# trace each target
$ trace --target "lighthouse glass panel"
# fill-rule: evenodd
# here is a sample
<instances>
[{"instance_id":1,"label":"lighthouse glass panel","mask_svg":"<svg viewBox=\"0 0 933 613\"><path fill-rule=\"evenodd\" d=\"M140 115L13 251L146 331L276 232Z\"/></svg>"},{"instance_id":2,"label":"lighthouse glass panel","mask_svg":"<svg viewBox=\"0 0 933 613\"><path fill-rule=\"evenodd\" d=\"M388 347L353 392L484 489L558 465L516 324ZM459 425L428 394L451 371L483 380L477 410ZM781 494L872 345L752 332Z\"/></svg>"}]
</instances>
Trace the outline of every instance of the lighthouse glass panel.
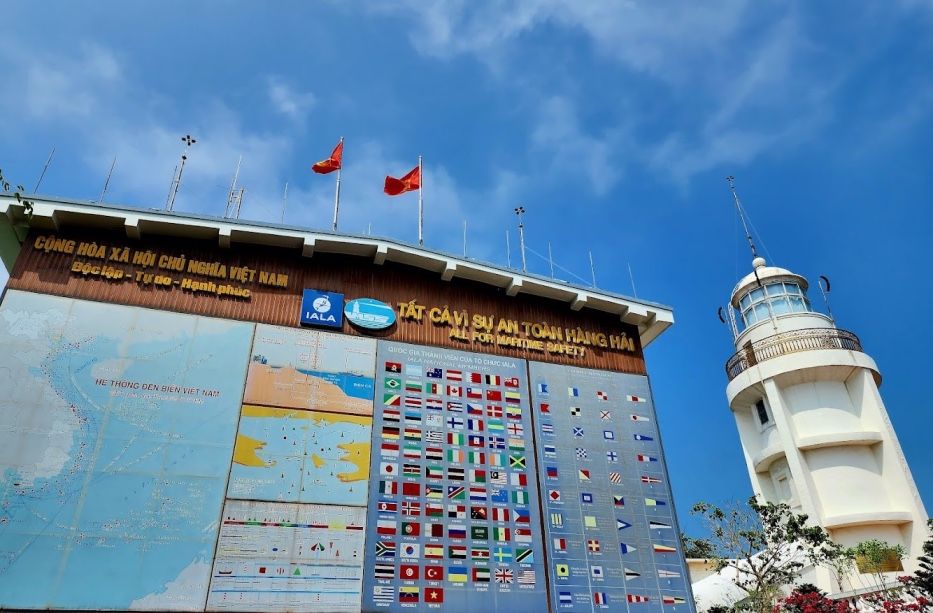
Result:
<instances>
[{"instance_id":1,"label":"lighthouse glass panel","mask_svg":"<svg viewBox=\"0 0 933 613\"><path fill-rule=\"evenodd\" d=\"M776 316L793 313L811 311L809 302L798 284L776 282L753 290L741 298L740 304L743 323L746 328L770 317L769 309Z\"/></svg>"}]
</instances>

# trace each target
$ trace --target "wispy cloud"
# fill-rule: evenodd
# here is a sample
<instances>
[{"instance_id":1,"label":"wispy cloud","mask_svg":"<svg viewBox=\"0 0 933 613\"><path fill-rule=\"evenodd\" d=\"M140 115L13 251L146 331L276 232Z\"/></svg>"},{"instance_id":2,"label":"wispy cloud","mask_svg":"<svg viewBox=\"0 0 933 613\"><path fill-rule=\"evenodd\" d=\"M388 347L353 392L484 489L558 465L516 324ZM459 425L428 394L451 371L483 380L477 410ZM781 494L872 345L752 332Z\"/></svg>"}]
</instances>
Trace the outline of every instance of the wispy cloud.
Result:
<instances>
[{"instance_id":1,"label":"wispy cloud","mask_svg":"<svg viewBox=\"0 0 933 613\"><path fill-rule=\"evenodd\" d=\"M773 3L752 3L747 0L718 0L670 9L669 5L622 0L598 3L537 0L522 3L498 2L478 4L462 1L422 6L414 0L393 0L370 4L372 10L413 18L410 39L417 50L430 57L448 58L466 54L479 58L501 84L521 83L514 93L526 106L537 109L530 137L532 146L560 146L559 158L566 159L565 153L587 155L595 192L602 195L624 176L617 162L639 163L683 189L698 174L718 167L750 164L765 153L792 150L816 136L833 117L847 63L821 48L819 32L799 18L796 6ZM618 92L618 107L626 111L599 117L602 124L597 131L579 121L579 110L589 105L576 62L551 66L538 77L526 69L528 43L536 34L553 37L552 31L583 35L601 59L614 67L603 76L608 92ZM557 93L552 88L560 72L570 86Z\"/></svg>"},{"instance_id":2,"label":"wispy cloud","mask_svg":"<svg viewBox=\"0 0 933 613\"><path fill-rule=\"evenodd\" d=\"M286 82L280 77L269 77L268 82L268 97L275 110L293 121L298 122L303 121L316 102L316 96L310 92L302 92Z\"/></svg>"},{"instance_id":3,"label":"wispy cloud","mask_svg":"<svg viewBox=\"0 0 933 613\"><path fill-rule=\"evenodd\" d=\"M604 195L615 185L621 175L621 165L612 162L614 140L618 140L618 134L608 134L600 137L585 133L580 125L573 103L565 97L555 96L543 101L531 139L534 147L550 157L549 175L559 177L563 180L579 178L581 173L588 178L587 184L596 195Z\"/></svg>"}]
</instances>

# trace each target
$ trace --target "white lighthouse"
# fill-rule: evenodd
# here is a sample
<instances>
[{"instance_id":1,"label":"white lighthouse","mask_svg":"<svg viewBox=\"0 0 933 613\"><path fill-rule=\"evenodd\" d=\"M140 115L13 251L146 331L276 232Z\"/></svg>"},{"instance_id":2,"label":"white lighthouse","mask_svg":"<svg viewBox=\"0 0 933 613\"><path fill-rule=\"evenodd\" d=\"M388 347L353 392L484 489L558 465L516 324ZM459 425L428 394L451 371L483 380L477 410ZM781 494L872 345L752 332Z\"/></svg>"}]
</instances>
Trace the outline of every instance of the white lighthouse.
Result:
<instances>
[{"instance_id":1,"label":"white lighthouse","mask_svg":"<svg viewBox=\"0 0 933 613\"><path fill-rule=\"evenodd\" d=\"M874 360L864 351L856 334L837 328L833 319L811 308L807 279L786 269L770 266L760 257L754 257L752 272L740 280L732 292L729 311L736 352L727 362L727 397L739 431L749 474L755 493L766 501L786 503L826 529L834 541L847 547L872 538L904 546L908 554L903 566L909 573L927 535L925 510L879 392L882 376ZM818 570L811 581L832 594L842 588Z\"/></svg>"}]
</instances>

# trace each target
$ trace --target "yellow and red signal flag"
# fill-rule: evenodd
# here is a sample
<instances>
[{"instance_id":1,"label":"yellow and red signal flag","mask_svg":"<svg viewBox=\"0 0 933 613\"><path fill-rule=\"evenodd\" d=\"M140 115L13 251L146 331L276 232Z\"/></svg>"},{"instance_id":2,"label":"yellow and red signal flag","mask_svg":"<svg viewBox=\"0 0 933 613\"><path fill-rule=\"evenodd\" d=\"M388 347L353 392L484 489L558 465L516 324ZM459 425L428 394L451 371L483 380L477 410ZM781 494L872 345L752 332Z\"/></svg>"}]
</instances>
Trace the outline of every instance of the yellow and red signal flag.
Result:
<instances>
[{"instance_id":1,"label":"yellow and red signal flag","mask_svg":"<svg viewBox=\"0 0 933 613\"><path fill-rule=\"evenodd\" d=\"M311 169L316 173L321 174L327 174L337 170L341 169L342 165L343 148L344 146L343 139L341 139L334 149L329 158L320 161L312 165Z\"/></svg>"}]
</instances>

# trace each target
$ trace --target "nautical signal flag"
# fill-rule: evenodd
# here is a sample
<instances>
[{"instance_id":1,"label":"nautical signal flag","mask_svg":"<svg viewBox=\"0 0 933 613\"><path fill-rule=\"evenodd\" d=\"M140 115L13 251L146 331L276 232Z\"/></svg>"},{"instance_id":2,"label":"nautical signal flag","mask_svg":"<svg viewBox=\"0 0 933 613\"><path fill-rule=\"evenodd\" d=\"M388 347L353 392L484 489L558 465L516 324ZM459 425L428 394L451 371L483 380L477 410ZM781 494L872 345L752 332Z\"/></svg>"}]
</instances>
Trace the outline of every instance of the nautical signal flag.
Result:
<instances>
[{"instance_id":1,"label":"nautical signal flag","mask_svg":"<svg viewBox=\"0 0 933 613\"><path fill-rule=\"evenodd\" d=\"M642 483L651 484L660 484L662 479L646 475L642 475L640 479Z\"/></svg>"},{"instance_id":2,"label":"nautical signal flag","mask_svg":"<svg viewBox=\"0 0 933 613\"><path fill-rule=\"evenodd\" d=\"M663 545L657 544L653 544L653 551L656 553L673 553L677 551L674 547Z\"/></svg>"},{"instance_id":3,"label":"nautical signal flag","mask_svg":"<svg viewBox=\"0 0 933 613\"><path fill-rule=\"evenodd\" d=\"M593 592L593 600L594 604L599 605L604 605L608 604L607 596L605 592Z\"/></svg>"},{"instance_id":4,"label":"nautical signal flag","mask_svg":"<svg viewBox=\"0 0 933 613\"><path fill-rule=\"evenodd\" d=\"M634 402L643 403L647 402L647 398L631 395L627 395L626 398L629 402Z\"/></svg>"},{"instance_id":5,"label":"nautical signal flag","mask_svg":"<svg viewBox=\"0 0 933 613\"><path fill-rule=\"evenodd\" d=\"M626 596L628 603L645 603L650 601L649 597L645 595L627 594Z\"/></svg>"},{"instance_id":6,"label":"nautical signal flag","mask_svg":"<svg viewBox=\"0 0 933 613\"><path fill-rule=\"evenodd\" d=\"M648 417L634 414L633 414L629 416L631 420L637 422L648 422L651 420Z\"/></svg>"},{"instance_id":7,"label":"nautical signal flag","mask_svg":"<svg viewBox=\"0 0 933 613\"><path fill-rule=\"evenodd\" d=\"M656 462L657 458L650 456L642 454L637 454L636 456L636 460L642 462Z\"/></svg>"},{"instance_id":8,"label":"nautical signal flag","mask_svg":"<svg viewBox=\"0 0 933 613\"><path fill-rule=\"evenodd\" d=\"M654 521L649 521L649 529L671 529L672 527L671 525L662 522Z\"/></svg>"},{"instance_id":9,"label":"nautical signal flag","mask_svg":"<svg viewBox=\"0 0 933 613\"><path fill-rule=\"evenodd\" d=\"M627 554L636 551L636 548L625 543L620 543L620 550L622 554Z\"/></svg>"},{"instance_id":10,"label":"nautical signal flag","mask_svg":"<svg viewBox=\"0 0 933 613\"><path fill-rule=\"evenodd\" d=\"M396 178L389 176L385 177L384 192L390 196L394 196L420 189L421 185L421 170L419 165L400 178Z\"/></svg>"},{"instance_id":11,"label":"nautical signal flag","mask_svg":"<svg viewBox=\"0 0 933 613\"><path fill-rule=\"evenodd\" d=\"M666 502L658 499L649 498L645 498L645 502L646 506L666 506Z\"/></svg>"},{"instance_id":12,"label":"nautical signal flag","mask_svg":"<svg viewBox=\"0 0 933 613\"><path fill-rule=\"evenodd\" d=\"M634 434L633 436L635 441L652 441L655 440L651 437L645 435L639 434Z\"/></svg>"},{"instance_id":13,"label":"nautical signal flag","mask_svg":"<svg viewBox=\"0 0 933 613\"><path fill-rule=\"evenodd\" d=\"M685 604L686 600L682 597L670 596L662 596L661 600L663 604Z\"/></svg>"}]
</instances>

